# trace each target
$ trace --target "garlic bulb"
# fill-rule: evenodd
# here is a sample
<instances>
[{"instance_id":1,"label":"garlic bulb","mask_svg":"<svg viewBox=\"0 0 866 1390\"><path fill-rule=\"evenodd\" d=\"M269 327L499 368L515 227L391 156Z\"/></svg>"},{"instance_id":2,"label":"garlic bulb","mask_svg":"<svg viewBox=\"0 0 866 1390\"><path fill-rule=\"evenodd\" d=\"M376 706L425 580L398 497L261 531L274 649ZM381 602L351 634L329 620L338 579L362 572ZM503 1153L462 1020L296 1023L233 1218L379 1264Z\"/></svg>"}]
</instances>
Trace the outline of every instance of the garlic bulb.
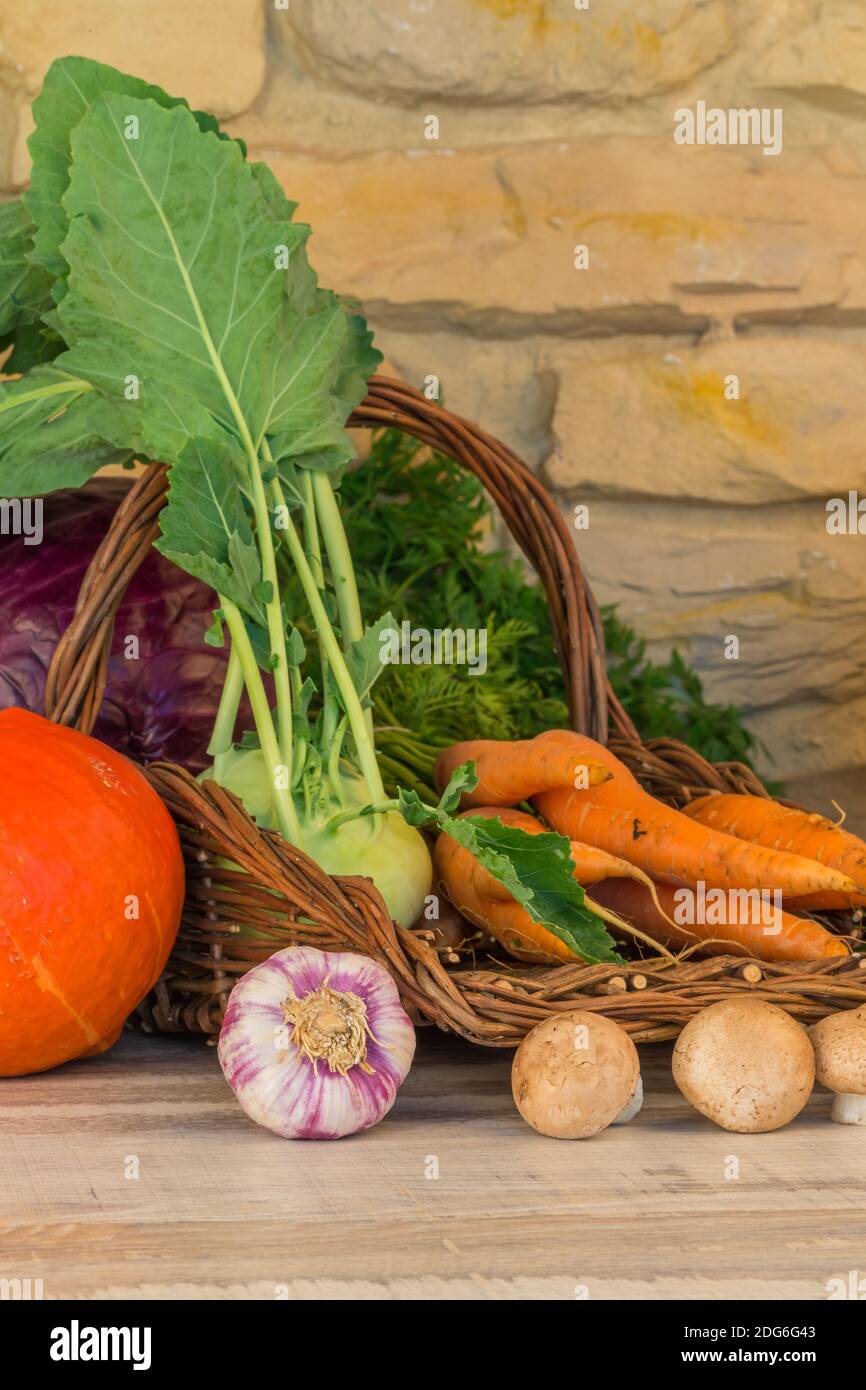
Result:
<instances>
[{"instance_id":1,"label":"garlic bulb","mask_svg":"<svg viewBox=\"0 0 866 1390\"><path fill-rule=\"evenodd\" d=\"M414 1057L415 1034L391 976L380 963L356 953L332 953L301 946L281 950L243 976L230 995L218 1045L219 1064L242 1107L253 1120L286 1138L338 1138L373 1126L389 1111Z\"/></svg>"}]
</instances>

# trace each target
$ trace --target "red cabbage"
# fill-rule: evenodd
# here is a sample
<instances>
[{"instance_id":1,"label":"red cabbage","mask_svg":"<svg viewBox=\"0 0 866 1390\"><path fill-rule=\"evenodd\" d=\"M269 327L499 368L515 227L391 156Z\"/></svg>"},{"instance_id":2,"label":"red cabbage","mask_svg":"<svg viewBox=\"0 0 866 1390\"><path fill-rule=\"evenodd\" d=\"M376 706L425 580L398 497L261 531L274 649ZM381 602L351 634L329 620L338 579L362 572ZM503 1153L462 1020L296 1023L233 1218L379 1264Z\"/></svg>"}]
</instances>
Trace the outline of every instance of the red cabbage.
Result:
<instances>
[{"instance_id":1,"label":"red cabbage","mask_svg":"<svg viewBox=\"0 0 866 1390\"><path fill-rule=\"evenodd\" d=\"M216 602L213 591L152 550L132 581L118 611L105 697L94 735L139 762L168 758L197 773L210 761L206 752L224 678L227 653L202 642ZM57 641L69 622L83 574L129 484L120 478L97 480L78 490L56 492L43 499L43 538L41 544L25 544L22 536L0 536L0 708L17 705L42 714L46 672ZM124 637L138 637L139 659L124 658Z\"/></svg>"}]
</instances>

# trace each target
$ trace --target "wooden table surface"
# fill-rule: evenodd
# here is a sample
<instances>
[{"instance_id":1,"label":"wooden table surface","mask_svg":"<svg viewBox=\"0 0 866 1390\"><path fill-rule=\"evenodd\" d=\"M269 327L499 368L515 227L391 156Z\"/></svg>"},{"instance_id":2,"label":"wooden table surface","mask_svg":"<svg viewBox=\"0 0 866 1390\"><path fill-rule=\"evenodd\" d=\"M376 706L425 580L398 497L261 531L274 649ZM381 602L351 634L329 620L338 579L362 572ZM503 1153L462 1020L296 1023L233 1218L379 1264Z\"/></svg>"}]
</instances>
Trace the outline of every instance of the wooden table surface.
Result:
<instances>
[{"instance_id":1,"label":"wooden table surface","mask_svg":"<svg viewBox=\"0 0 866 1390\"><path fill-rule=\"evenodd\" d=\"M547 1299L823 1299L830 1279L866 1274L866 1130L830 1124L828 1095L818 1092L795 1123L774 1135L728 1135L693 1112L672 1086L669 1045L640 1050L648 1102L636 1122L584 1142L549 1141L530 1130L513 1109L509 1084L510 1056L424 1030L416 1063L389 1117L370 1133L338 1142L286 1142L248 1122L222 1078L214 1050L196 1040L125 1037L110 1054L39 1076L0 1081L0 1277L42 1279L45 1298Z\"/></svg>"}]
</instances>

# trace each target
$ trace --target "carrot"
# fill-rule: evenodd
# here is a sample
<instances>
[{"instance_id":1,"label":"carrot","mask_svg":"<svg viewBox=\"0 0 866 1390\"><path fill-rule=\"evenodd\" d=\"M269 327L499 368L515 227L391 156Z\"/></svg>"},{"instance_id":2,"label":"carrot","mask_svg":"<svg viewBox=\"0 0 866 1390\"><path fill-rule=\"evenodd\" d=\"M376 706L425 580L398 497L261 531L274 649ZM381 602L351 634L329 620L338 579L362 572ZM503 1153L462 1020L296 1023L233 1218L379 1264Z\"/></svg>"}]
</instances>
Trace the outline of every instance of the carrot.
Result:
<instances>
[{"instance_id":1,"label":"carrot","mask_svg":"<svg viewBox=\"0 0 866 1390\"><path fill-rule=\"evenodd\" d=\"M575 867L574 878L585 887L609 878L630 878L640 882L652 890L652 880L636 866L595 846L574 840L570 842L571 859ZM547 827L534 816L513 808L489 806L474 808L468 814L485 818L498 818L505 824L521 829L530 834L546 833Z\"/></svg>"},{"instance_id":2,"label":"carrot","mask_svg":"<svg viewBox=\"0 0 866 1390\"><path fill-rule=\"evenodd\" d=\"M825 891L848 893L856 890L856 885L843 874L812 859L758 846L702 826L644 792L628 769L622 763L609 782L581 793L567 788L546 792L534 799L544 818L563 834L598 845L636 864L658 881L696 885L701 881L709 888L773 888L792 896ZM577 741L590 757L591 741L578 735L556 730L539 738ZM604 749L609 766L619 761Z\"/></svg>"},{"instance_id":3,"label":"carrot","mask_svg":"<svg viewBox=\"0 0 866 1390\"><path fill-rule=\"evenodd\" d=\"M552 743L541 745L538 738L507 743L491 740L471 740L452 745L439 753L434 770L435 784L441 793L457 767L466 762L475 762L479 780L474 792L465 794L461 803L464 807L493 806L513 806L538 792L562 786L594 786L611 779L612 773L602 760Z\"/></svg>"},{"instance_id":4,"label":"carrot","mask_svg":"<svg viewBox=\"0 0 866 1390\"><path fill-rule=\"evenodd\" d=\"M720 924L688 923L672 929L670 918L676 921L681 912L676 887L660 883L656 885L660 907L656 906L645 886L624 879L610 879L595 886L593 893L595 900L650 935L674 944L688 945L700 942L703 953L755 956L764 961L801 961L823 959L849 953L844 941L808 918L801 918L780 909L778 919L772 918L767 922L749 920L754 915L748 909L738 914L738 921ZM779 926L780 930L774 934L768 927Z\"/></svg>"},{"instance_id":5,"label":"carrot","mask_svg":"<svg viewBox=\"0 0 866 1390\"><path fill-rule=\"evenodd\" d=\"M803 855L846 874L858 882L866 880L866 843L823 816L783 806L771 799L737 794L715 794L696 799L684 808L684 814L701 824L762 846ZM826 910L866 905L866 893L844 895L829 893L815 893L807 897L791 899L789 905L814 910Z\"/></svg>"},{"instance_id":6,"label":"carrot","mask_svg":"<svg viewBox=\"0 0 866 1390\"><path fill-rule=\"evenodd\" d=\"M531 798L545 820L568 838L591 844L633 864L657 880L725 888L774 888L793 896L822 892L850 893L858 891L855 883L840 873L813 860L752 845L704 827L645 793L628 769L609 750L585 736L562 730L554 730L517 744L482 741L459 744L445 750L437 763L436 778L441 787L454 767L470 758L476 762L480 787L462 798L464 806L480 804L479 788L495 786L503 796L507 786L514 801ZM599 763L610 771L612 777L585 790L574 790L574 769ZM551 789L551 778L559 767L563 781ZM559 759L550 749L559 749Z\"/></svg>"},{"instance_id":7,"label":"carrot","mask_svg":"<svg viewBox=\"0 0 866 1390\"><path fill-rule=\"evenodd\" d=\"M784 899L786 906L797 912L820 912L849 910L866 905L866 895L856 893L852 894L841 894L829 892L823 892L805 895L785 895Z\"/></svg>"}]
</instances>

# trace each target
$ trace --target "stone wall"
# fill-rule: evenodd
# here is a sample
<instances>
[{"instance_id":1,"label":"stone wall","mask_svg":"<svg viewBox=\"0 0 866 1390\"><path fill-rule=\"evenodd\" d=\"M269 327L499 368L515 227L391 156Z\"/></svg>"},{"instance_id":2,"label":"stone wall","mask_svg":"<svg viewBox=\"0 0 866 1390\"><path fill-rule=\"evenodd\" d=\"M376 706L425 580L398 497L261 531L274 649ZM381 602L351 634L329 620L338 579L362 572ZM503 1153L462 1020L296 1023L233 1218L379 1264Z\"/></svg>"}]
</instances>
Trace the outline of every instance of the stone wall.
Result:
<instances>
[{"instance_id":1,"label":"stone wall","mask_svg":"<svg viewBox=\"0 0 866 1390\"><path fill-rule=\"evenodd\" d=\"M598 597L616 603L660 654L675 642L696 662L713 697L743 704L783 777L866 765L866 538L827 534L826 500L866 488L866 15L862 0L328 0L140 0L80 0L61 6L18 0L0 16L0 188L10 193L26 184L30 103L53 56L79 51L137 72L215 112L273 166L316 230L310 249L324 282L360 299L392 369L417 384L437 374L446 402L502 435L550 482L567 512L588 503L590 525L576 537ZM782 110L783 150L767 156L759 144L685 145L674 142L675 110L709 106ZM723 643L738 636L739 660L724 659Z\"/></svg>"}]
</instances>

